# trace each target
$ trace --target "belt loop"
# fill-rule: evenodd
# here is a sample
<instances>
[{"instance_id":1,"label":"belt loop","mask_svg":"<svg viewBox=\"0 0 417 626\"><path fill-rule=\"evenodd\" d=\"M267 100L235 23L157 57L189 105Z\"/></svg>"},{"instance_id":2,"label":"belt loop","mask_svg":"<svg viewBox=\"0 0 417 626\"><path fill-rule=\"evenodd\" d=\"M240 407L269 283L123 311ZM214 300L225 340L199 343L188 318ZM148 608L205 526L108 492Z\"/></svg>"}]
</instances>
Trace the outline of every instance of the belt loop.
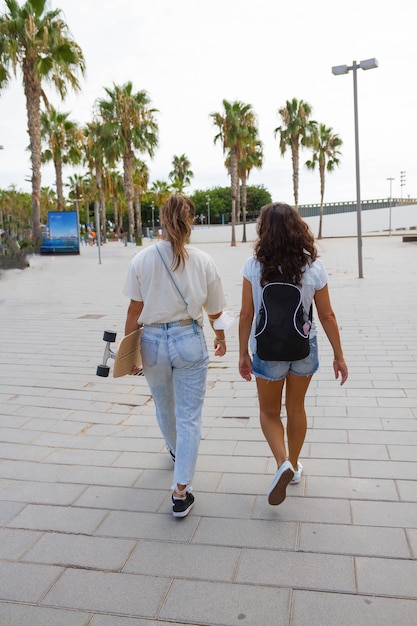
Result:
<instances>
[{"instance_id":1,"label":"belt loop","mask_svg":"<svg viewBox=\"0 0 417 626\"><path fill-rule=\"evenodd\" d=\"M192 322L193 327L194 331L194 334L197 334L198 332L197 328L197 324L196 320L193 319Z\"/></svg>"}]
</instances>

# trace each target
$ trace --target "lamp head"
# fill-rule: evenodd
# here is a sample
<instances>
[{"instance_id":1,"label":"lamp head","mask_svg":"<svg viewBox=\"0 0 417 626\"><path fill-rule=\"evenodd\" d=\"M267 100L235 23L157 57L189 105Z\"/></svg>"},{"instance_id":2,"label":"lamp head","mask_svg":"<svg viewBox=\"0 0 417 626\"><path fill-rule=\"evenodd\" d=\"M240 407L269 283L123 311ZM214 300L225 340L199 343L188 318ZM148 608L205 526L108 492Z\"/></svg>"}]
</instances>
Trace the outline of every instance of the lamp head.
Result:
<instances>
[{"instance_id":1,"label":"lamp head","mask_svg":"<svg viewBox=\"0 0 417 626\"><path fill-rule=\"evenodd\" d=\"M378 62L376 58L370 58L372 59L368 59L360 61L359 67L364 70L366 70L373 69L378 67Z\"/></svg>"},{"instance_id":2,"label":"lamp head","mask_svg":"<svg viewBox=\"0 0 417 626\"><path fill-rule=\"evenodd\" d=\"M347 74L349 70L347 65L340 65L338 66L333 66L332 68L332 72L334 75L338 75Z\"/></svg>"}]
</instances>

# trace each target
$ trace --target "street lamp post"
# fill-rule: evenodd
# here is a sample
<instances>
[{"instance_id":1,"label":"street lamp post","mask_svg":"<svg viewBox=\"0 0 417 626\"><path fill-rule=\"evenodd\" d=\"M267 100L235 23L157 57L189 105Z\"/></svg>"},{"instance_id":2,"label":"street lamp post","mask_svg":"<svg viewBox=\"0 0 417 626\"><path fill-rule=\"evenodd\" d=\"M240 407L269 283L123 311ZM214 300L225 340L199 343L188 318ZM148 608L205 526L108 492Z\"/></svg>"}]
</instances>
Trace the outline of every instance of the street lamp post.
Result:
<instances>
[{"instance_id":1,"label":"street lamp post","mask_svg":"<svg viewBox=\"0 0 417 626\"><path fill-rule=\"evenodd\" d=\"M390 183L389 203L389 236L391 236L391 222L392 204L392 181L396 179L392 177L388 177L387 179Z\"/></svg>"},{"instance_id":2,"label":"street lamp post","mask_svg":"<svg viewBox=\"0 0 417 626\"><path fill-rule=\"evenodd\" d=\"M154 232L154 227L155 223L154 222L154 202L153 200L151 204L152 216L152 236Z\"/></svg>"},{"instance_id":3,"label":"street lamp post","mask_svg":"<svg viewBox=\"0 0 417 626\"><path fill-rule=\"evenodd\" d=\"M210 196L208 195L206 195L207 206L208 218L208 226L210 226Z\"/></svg>"},{"instance_id":4,"label":"street lamp post","mask_svg":"<svg viewBox=\"0 0 417 626\"><path fill-rule=\"evenodd\" d=\"M355 153L356 175L357 216L357 234L358 256L358 268L359 278L363 278L362 247L361 205L360 184L359 140L358 121L357 86L357 68L365 70L373 69L378 67L378 61L374 58L362 60L359 64L354 60L352 66L342 65L332 67L332 73L335 75L347 74L351 69L353 72L354 110L355 140Z\"/></svg>"}]
</instances>

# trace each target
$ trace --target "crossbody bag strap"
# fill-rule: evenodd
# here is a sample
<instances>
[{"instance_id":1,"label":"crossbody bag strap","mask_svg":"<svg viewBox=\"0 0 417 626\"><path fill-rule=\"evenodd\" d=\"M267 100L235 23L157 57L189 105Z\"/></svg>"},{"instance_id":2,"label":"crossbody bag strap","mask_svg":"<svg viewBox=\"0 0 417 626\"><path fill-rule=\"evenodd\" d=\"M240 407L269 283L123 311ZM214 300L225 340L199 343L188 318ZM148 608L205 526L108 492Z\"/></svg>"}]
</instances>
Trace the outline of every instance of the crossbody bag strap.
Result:
<instances>
[{"instance_id":1,"label":"crossbody bag strap","mask_svg":"<svg viewBox=\"0 0 417 626\"><path fill-rule=\"evenodd\" d=\"M156 245L156 249L167 271L172 282L184 303L186 307L188 314L188 304L178 286L165 260L160 250L159 249L158 245ZM197 330L197 324L196 320L193 319L193 325L194 331L196 334Z\"/></svg>"},{"instance_id":2,"label":"crossbody bag strap","mask_svg":"<svg viewBox=\"0 0 417 626\"><path fill-rule=\"evenodd\" d=\"M174 285L181 298L186 306L187 307L188 307L188 303L187 303L178 286L168 266L159 249L158 245L156 245L156 248L159 255L168 273L170 278Z\"/></svg>"}]
</instances>

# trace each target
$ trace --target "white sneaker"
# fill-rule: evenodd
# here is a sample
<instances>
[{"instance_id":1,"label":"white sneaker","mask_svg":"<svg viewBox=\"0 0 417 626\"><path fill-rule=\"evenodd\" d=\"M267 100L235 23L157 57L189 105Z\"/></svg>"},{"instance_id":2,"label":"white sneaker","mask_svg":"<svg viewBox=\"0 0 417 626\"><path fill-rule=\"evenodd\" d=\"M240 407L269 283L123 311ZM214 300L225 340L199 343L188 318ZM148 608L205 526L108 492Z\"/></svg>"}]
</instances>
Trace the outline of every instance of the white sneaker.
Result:
<instances>
[{"instance_id":1,"label":"white sneaker","mask_svg":"<svg viewBox=\"0 0 417 626\"><path fill-rule=\"evenodd\" d=\"M286 494L286 488L294 476L294 469L289 461L285 461L279 468L276 473L273 480L268 493L268 502L272 505L279 505L285 500Z\"/></svg>"},{"instance_id":2,"label":"white sneaker","mask_svg":"<svg viewBox=\"0 0 417 626\"><path fill-rule=\"evenodd\" d=\"M292 485L300 483L301 479L302 471L303 473L303 468L302 464L298 461L297 466L297 471L294 472L294 476L292 480L290 482Z\"/></svg>"}]
</instances>

